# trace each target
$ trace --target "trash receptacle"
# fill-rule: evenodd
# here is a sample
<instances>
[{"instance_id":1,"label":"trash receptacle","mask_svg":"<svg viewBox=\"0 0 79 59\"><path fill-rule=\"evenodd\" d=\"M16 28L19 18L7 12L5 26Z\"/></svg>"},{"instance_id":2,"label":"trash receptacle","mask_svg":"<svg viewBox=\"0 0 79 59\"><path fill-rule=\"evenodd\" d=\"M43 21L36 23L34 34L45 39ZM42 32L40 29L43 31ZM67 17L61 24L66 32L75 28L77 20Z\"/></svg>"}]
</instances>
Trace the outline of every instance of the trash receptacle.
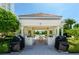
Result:
<instances>
[{"instance_id":1,"label":"trash receptacle","mask_svg":"<svg viewBox=\"0 0 79 59\"><path fill-rule=\"evenodd\" d=\"M14 52L19 51L20 51L20 43L18 42L12 42L11 47L12 51L16 51Z\"/></svg>"},{"instance_id":2,"label":"trash receptacle","mask_svg":"<svg viewBox=\"0 0 79 59\"><path fill-rule=\"evenodd\" d=\"M59 50L66 51L68 50L68 46L69 46L67 42L60 42L59 46Z\"/></svg>"},{"instance_id":3,"label":"trash receptacle","mask_svg":"<svg viewBox=\"0 0 79 59\"><path fill-rule=\"evenodd\" d=\"M64 51L68 49L68 43L66 37L67 36L57 36L55 40L55 48L58 50L63 50Z\"/></svg>"},{"instance_id":4,"label":"trash receptacle","mask_svg":"<svg viewBox=\"0 0 79 59\"><path fill-rule=\"evenodd\" d=\"M25 46L25 38L20 35L18 37L20 40L20 50L22 50Z\"/></svg>"},{"instance_id":5,"label":"trash receptacle","mask_svg":"<svg viewBox=\"0 0 79 59\"><path fill-rule=\"evenodd\" d=\"M19 38L15 36L15 38L14 36L11 42L11 51L15 51L14 52L20 51L20 39Z\"/></svg>"},{"instance_id":6,"label":"trash receptacle","mask_svg":"<svg viewBox=\"0 0 79 59\"><path fill-rule=\"evenodd\" d=\"M58 51L59 47L59 44L61 40L61 36L57 36L55 39L55 47Z\"/></svg>"}]
</instances>

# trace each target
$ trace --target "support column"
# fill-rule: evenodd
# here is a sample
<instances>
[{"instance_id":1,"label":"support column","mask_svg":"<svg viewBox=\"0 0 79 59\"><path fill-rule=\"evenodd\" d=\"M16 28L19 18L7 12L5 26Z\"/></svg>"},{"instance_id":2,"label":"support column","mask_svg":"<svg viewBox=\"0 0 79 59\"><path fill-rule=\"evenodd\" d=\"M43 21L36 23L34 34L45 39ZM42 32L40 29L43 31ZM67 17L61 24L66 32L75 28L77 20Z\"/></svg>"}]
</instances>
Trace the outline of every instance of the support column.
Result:
<instances>
[{"instance_id":1,"label":"support column","mask_svg":"<svg viewBox=\"0 0 79 59\"><path fill-rule=\"evenodd\" d=\"M63 36L63 27L61 27L61 36Z\"/></svg>"},{"instance_id":2,"label":"support column","mask_svg":"<svg viewBox=\"0 0 79 59\"><path fill-rule=\"evenodd\" d=\"M56 36L56 28L54 26L53 31L53 35Z\"/></svg>"},{"instance_id":3,"label":"support column","mask_svg":"<svg viewBox=\"0 0 79 59\"><path fill-rule=\"evenodd\" d=\"M34 30L31 30L31 34L33 38L34 35Z\"/></svg>"},{"instance_id":4,"label":"support column","mask_svg":"<svg viewBox=\"0 0 79 59\"><path fill-rule=\"evenodd\" d=\"M23 36L24 35L23 30L24 32L23 28L25 27L21 26L21 35Z\"/></svg>"},{"instance_id":5,"label":"support column","mask_svg":"<svg viewBox=\"0 0 79 59\"><path fill-rule=\"evenodd\" d=\"M56 26L52 26L53 36L57 36L57 27Z\"/></svg>"},{"instance_id":6,"label":"support column","mask_svg":"<svg viewBox=\"0 0 79 59\"><path fill-rule=\"evenodd\" d=\"M49 30L47 30L47 36L49 36Z\"/></svg>"},{"instance_id":7,"label":"support column","mask_svg":"<svg viewBox=\"0 0 79 59\"><path fill-rule=\"evenodd\" d=\"M57 28L57 36L59 36L59 25Z\"/></svg>"}]
</instances>

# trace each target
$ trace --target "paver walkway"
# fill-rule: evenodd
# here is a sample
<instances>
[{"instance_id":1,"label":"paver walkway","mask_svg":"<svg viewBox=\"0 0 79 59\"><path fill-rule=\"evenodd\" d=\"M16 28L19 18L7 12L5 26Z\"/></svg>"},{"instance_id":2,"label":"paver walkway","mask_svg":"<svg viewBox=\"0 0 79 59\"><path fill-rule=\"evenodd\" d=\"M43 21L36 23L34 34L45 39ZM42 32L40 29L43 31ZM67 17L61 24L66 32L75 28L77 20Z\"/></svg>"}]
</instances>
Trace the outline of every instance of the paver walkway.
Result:
<instances>
[{"instance_id":1,"label":"paver walkway","mask_svg":"<svg viewBox=\"0 0 79 59\"><path fill-rule=\"evenodd\" d=\"M47 45L35 45L31 47L27 47L23 50L19 52L12 52L7 54L7 55L74 55L74 52L73 54L72 53L64 52L59 52L55 50L53 46L51 47ZM75 55L79 55L79 53L76 53Z\"/></svg>"},{"instance_id":2,"label":"paver walkway","mask_svg":"<svg viewBox=\"0 0 79 59\"><path fill-rule=\"evenodd\" d=\"M58 52L52 47L45 45L36 45L31 48L27 48L29 49L26 48L23 52L22 50L21 54L30 55L56 55L61 53L59 52ZM26 50L27 50L27 51L26 52Z\"/></svg>"}]
</instances>

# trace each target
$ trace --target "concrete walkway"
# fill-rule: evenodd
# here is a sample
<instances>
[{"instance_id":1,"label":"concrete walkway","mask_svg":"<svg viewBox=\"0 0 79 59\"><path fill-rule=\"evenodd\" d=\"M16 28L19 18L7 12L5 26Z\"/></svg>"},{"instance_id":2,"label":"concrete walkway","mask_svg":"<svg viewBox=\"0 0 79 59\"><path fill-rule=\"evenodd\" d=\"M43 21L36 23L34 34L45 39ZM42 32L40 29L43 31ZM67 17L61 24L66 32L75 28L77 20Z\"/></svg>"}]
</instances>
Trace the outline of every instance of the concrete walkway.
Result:
<instances>
[{"instance_id":1,"label":"concrete walkway","mask_svg":"<svg viewBox=\"0 0 79 59\"><path fill-rule=\"evenodd\" d=\"M47 45L35 45L31 47L27 47L23 50L19 52L12 52L8 54L4 54L7 55L79 55L79 53L73 54L75 53L71 54L73 53L63 52L59 51L61 52L55 50L53 46L51 47Z\"/></svg>"},{"instance_id":2,"label":"concrete walkway","mask_svg":"<svg viewBox=\"0 0 79 59\"><path fill-rule=\"evenodd\" d=\"M24 50L19 54L23 55L57 55L58 54L59 55L63 53L58 52L52 47L45 45L36 45L31 48L29 48L29 47Z\"/></svg>"}]
</instances>

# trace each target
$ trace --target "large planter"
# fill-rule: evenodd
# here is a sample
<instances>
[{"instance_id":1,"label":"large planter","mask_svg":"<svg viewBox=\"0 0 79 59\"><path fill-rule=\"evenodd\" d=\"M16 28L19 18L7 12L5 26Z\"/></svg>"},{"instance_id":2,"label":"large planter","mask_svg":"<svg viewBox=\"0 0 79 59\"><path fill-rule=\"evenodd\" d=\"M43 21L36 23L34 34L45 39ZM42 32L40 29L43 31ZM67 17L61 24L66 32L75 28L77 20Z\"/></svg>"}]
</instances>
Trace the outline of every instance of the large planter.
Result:
<instances>
[{"instance_id":1,"label":"large planter","mask_svg":"<svg viewBox=\"0 0 79 59\"><path fill-rule=\"evenodd\" d=\"M15 51L20 51L21 46L20 48L20 42L21 42L19 37L18 36L14 36L10 43L11 47L11 51L17 52Z\"/></svg>"},{"instance_id":2,"label":"large planter","mask_svg":"<svg viewBox=\"0 0 79 59\"><path fill-rule=\"evenodd\" d=\"M25 38L25 45L28 46L32 46L34 43L34 41L33 37L29 37Z\"/></svg>"},{"instance_id":3,"label":"large planter","mask_svg":"<svg viewBox=\"0 0 79 59\"><path fill-rule=\"evenodd\" d=\"M11 51L16 52L20 51L20 42L12 42L11 45Z\"/></svg>"},{"instance_id":4,"label":"large planter","mask_svg":"<svg viewBox=\"0 0 79 59\"><path fill-rule=\"evenodd\" d=\"M49 46L55 45L54 44L55 42L55 38L53 37L48 37L47 42Z\"/></svg>"},{"instance_id":5,"label":"large planter","mask_svg":"<svg viewBox=\"0 0 79 59\"><path fill-rule=\"evenodd\" d=\"M19 35L20 41L20 50L24 49L25 47L25 38L23 36Z\"/></svg>"}]
</instances>

